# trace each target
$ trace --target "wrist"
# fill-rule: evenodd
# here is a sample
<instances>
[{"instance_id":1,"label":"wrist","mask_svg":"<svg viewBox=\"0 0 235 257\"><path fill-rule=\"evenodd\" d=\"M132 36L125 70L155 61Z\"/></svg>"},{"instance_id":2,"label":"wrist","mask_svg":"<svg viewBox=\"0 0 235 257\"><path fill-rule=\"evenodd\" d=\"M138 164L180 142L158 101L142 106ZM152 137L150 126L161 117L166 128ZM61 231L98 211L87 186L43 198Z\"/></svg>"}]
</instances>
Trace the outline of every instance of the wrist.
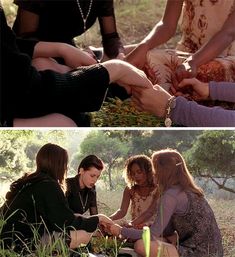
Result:
<instances>
[{"instance_id":1,"label":"wrist","mask_svg":"<svg viewBox=\"0 0 235 257\"><path fill-rule=\"evenodd\" d=\"M146 53L150 50L151 50L151 47L150 40L143 40L141 43L140 42L138 47L142 48L142 50L143 48Z\"/></svg>"},{"instance_id":2,"label":"wrist","mask_svg":"<svg viewBox=\"0 0 235 257\"><path fill-rule=\"evenodd\" d=\"M164 123L166 127L170 127L172 125L172 121L170 116L172 111L176 106L176 98L175 96L171 96L168 100L166 106L165 119Z\"/></svg>"},{"instance_id":3,"label":"wrist","mask_svg":"<svg viewBox=\"0 0 235 257\"><path fill-rule=\"evenodd\" d=\"M121 231L122 233L122 227L119 227L118 234L118 238L122 239L123 237Z\"/></svg>"}]
</instances>

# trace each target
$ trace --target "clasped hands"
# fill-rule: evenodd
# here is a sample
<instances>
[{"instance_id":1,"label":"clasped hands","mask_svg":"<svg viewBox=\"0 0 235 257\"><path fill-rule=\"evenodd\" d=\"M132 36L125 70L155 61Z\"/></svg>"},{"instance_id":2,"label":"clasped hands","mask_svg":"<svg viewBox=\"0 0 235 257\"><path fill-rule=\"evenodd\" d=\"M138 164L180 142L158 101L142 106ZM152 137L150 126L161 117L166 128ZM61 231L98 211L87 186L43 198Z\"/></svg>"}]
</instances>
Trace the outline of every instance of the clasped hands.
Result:
<instances>
[{"instance_id":1,"label":"clasped hands","mask_svg":"<svg viewBox=\"0 0 235 257\"><path fill-rule=\"evenodd\" d=\"M104 232L110 235L112 235L118 237L120 235L122 227L121 226L117 224L108 217L102 214L98 214L99 220L99 224Z\"/></svg>"}]
</instances>

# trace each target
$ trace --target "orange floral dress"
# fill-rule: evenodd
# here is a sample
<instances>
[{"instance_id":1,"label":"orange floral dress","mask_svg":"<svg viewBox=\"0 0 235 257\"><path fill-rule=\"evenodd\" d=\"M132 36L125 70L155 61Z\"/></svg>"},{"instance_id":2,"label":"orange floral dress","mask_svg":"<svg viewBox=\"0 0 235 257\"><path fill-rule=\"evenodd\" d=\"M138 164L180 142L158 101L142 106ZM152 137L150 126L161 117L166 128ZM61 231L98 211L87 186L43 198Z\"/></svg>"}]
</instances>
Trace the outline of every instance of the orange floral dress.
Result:
<instances>
[{"instance_id":1,"label":"orange floral dress","mask_svg":"<svg viewBox=\"0 0 235 257\"><path fill-rule=\"evenodd\" d=\"M176 67L182 63L190 54L195 52L208 42L212 36L220 30L230 13L235 10L235 0L185 0L183 5L181 27L182 34L181 39L178 43L176 49L161 49L155 48L148 52L147 57L146 71L154 84L158 84L168 90L172 83L172 75L175 71ZM211 81L222 81L235 82L235 40L230 46L221 53L218 57L206 64L201 65L198 70L197 78L202 81L206 82Z\"/></svg>"}]
</instances>

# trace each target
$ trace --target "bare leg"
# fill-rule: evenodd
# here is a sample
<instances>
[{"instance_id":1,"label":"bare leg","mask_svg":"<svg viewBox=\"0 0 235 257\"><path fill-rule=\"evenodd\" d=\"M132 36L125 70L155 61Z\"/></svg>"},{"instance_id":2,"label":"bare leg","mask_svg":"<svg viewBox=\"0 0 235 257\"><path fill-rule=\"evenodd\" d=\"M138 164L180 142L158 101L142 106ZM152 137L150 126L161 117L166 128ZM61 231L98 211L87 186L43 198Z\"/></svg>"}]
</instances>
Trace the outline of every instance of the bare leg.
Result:
<instances>
[{"instance_id":1,"label":"bare leg","mask_svg":"<svg viewBox=\"0 0 235 257\"><path fill-rule=\"evenodd\" d=\"M70 231L70 235L71 239L70 246L68 246L72 249L74 249L78 247L82 244L87 244L89 242L92 235L92 233L89 233L84 230L78 230L74 231Z\"/></svg>"},{"instance_id":2,"label":"bare leg","mask_svg":"<svg viewBox=\"0 0 235 257\"><path fill-rule=\"evenodd\" d=\"M53 58L45 58L39 57L41 58L34 58L32 61L32 65L39 71L48 69L51 70L61 73L65 73L71 70L71 68L65 65L60 64L56 62Z\"/></svg>"},{"instance_id":3,"label":"bare leg","mask_svg":"<svg viewBox=\"0 0 235 257\"><path fill-rule=\"evenodd\" d=\"M55 113L36 118L22 119L18 118L14 119L13 126L16 127L77 127L76 123L71 119L61 114Z\"/></svg>"},{"instance_id":4,"label":"bare leg","mask_svg":"<svg viewBox=\"0 0 235 257\"><path fill-rule=\"evenodd\" d=\"M157 241L151 241L150 244L150 257L154 257L158 256L163 257L169 257L167 256L174 257L179 257L179 255L175 247L171 244L170 244L156 240ZM146 256L145 251L143 240L138 240L134 245L134 249L137 254L141 256Z\"/></svg>"}]
</instances>

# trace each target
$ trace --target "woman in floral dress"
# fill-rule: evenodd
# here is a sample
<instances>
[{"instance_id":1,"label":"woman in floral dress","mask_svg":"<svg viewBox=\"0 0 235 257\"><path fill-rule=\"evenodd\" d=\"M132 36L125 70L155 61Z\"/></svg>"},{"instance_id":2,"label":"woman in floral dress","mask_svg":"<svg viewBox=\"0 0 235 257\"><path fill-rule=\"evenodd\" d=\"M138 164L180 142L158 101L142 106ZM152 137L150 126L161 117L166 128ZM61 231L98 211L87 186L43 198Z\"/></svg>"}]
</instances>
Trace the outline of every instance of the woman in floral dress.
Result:
<instances>
[{"instance_id":1,"label":"woman in floral dress","mask_svg":"<svg viewBox=\"0 0 235 257\"><path fill-rule=\"evenodd\" d=\"M154 83L159 85L168 90L171 88L174 94L177 89L178 82L185 78L192 77L196 77L200 80L205 82L214 81L220 81L235 82L235 76L235 0L176 0L174 1L168 0L166 6L165 12L161 21L156 24L156 25L146 38L131 52L127 58L128 61L140 68L145 68ZM180 20L182 33L181 38L175 49L159 49L158 47L166 42L175 35L177 25Z\"/></svg>"},{"instance_id":2,"label":"woman in floral dress","mask_svg":"<svg viewBox=\"0 0 235 257\"><path fill-rule=\"evenodd\" d=\"M130 205L131 222L128 224L135 227L141 228L145 225L151 225L154 219L154 215L145 215L140 220L139 218L151 205L152 202L157 198L158 192L157 188L154 184L153 177L153 171L151 161L151 159L145 155L136 155L131 157L127 160L126 167L124 174L127 185L124 190L123 195L121 206L117 211L109 217L113 220L118 220L124 218L126 215ZM120 223L127 225L123 219Z\"/></svg>"}]
</instances>

